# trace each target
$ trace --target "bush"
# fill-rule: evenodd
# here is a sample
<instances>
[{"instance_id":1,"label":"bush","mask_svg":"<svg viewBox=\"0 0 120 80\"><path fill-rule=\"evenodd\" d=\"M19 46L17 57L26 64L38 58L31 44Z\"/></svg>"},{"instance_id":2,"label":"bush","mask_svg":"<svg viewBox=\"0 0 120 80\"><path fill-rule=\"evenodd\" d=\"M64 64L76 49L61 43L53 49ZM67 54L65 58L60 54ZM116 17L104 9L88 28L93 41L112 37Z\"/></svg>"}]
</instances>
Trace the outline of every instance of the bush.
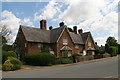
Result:
<instances>
[{"instance_id":1,"label":"bush","mask_svg":"<svg viewBox=\"0 0 120 80\"><path fill-rule=\"evenodd\" d=\"M60 58L61 62L61 64L68 64L73 63L71 59L67 58Z\"/></svg>"},{"instance_id":2,"label":"bush","mask_svg":"<svg viewBox=\"0 0 120 80\"><path fill-rule=\"evenodd\" d=\"M8 58L13 65L13 70L16 70L21 68L22 64L20 60L16 58L12 57L8 57Z\"/></svg>"},{"instance_id":3,"label":"bush","mask_svg":"<svg viewBox=\"0 0 120 80\"><path fill-rule=\"evenodd\" d=\"M55 55L51 54L48 52L45 52L41 53L37 54L39 53L30 53L25 56L24 61L27 63L25 64L31 65L42 66L51 65L55 64L55 59L56 59Z\"/></svg>"},{"instance_id":4,"label":"bush","mask_svg":"<svg viewBox=\"0 0 120 80\"><path fill-rule=\"evenodd\" d=\"M2 70L5 71L12 71L13 69L13 65L10 61L9 59L5 61L2 67Z\"/></svg>"},{"instance_id":5,"label":"bush","mask_svg":"<svg viewBox=\"0 0 120 80\"><path fill-rule=\"evenodd\" d=\"M73 54L72 56L74 64L75 63L76 63L77 56L81 56L78 54Z\"/></svg>"},{"instance_id":6,"label":"bush","mask_svg":"<svg viewBox=\"0 0 120 80\"><path fill-rule=\"evenodd\" d=\"M7 51L3 51L2 54L2 63L4 63L7 59L9 57L17 57L16 53L12 51L8 51L7 53Z\"/></svg>"},{"instance_id":7,"label":"bush","mask_svg":"<svg viewBox=\"0 0 120 80\"><path fill-rule=\"evenodd\" d=\"M3 70L6 71L10 71L20 69L22 64L23 63L19 62L21 61L16 58L12 57L8 57L8 59L4 62L3 66Z\"/></svg>"},{"instance_id":8,"label":"bush","mask_svg":"<svg viewBox=\"0 0 120 80\"><path fill-rule=\"evenodd\" d=\"M110 54L108 53L104 53L103 56L103 58L110 57Z\"/></svg>"},{"instance_id":9,"label":"bush","mask_svg":"<svg viewBox=\"0 0 120 80\"><path fill-rule=\"evenodd\" d=\"M113 46L110 46L109 49L109 54L112 56L110 57L115 56L118 54L118 48Z\"/></svg>"}]
</instances>

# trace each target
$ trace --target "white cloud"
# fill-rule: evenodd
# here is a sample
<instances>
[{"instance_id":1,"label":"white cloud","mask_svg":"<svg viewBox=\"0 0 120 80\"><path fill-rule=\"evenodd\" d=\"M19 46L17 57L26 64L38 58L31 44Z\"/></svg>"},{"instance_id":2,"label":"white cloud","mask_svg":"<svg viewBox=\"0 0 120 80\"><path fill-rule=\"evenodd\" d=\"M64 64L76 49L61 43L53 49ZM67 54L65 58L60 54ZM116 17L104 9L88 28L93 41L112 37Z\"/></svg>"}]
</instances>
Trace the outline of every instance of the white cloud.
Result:
<instances>
[{"instance_id":1,"label":"white cloud","mask_svg":"<svg viewBox=\"0 0 120 80\"><path fill-rule=\"evenodd\" d=\"M99 9L104 7L105 5L105 1L103 0L88 0L84 1L78 0L80 1L77 0L76 1L72 2L74 1L69 1L68 3L69 5L67 9L62 13L61 14L59 17L59 18L64 20L67 24L74 24L78 23L82 20L87 20L85 19L93 18L95 16L99 16L100 12L99 14Z\"/></svg>"},{"instance_id":2,"label":"white cloud","mask_svg":"<svg viewBox=\"0 0 120 80\"><path fill-rule=\"evenodd\" d=\"M24 18L21 22L22 25L33 26L34 26L30 19L31 18Z\"/></svg>"},{"instance_id":3,"label":"white cloud","mask_svg":"<svg viewBox=\"0 0 120 80\"><path fill-rule=\"evenodd\" d=\"M26 18L22 20L14 15L13 13L7 10L4 10L2 13L2 20L0 22L0 31L3 29L1 28L5 26L10 30L11 30L12 33L8 36L5 38L10 39L9 42L9 44L12 44L15 40L19 27L20 24L25 24L31 26L34 24L29 20L31 19L27 18Z\"/></svg>"},{"instance_id":4,"label":"white cloud","mask_svg":"<svg viewBox=\"0 0 120 80\"><path fill-rule=\"evenodd\" d=\"M67 9L62 13L61 14L60 16L59 14L59 19L61 19L66 23L67 23L68 26L72 28L73 25L77 25L79 30L81 27L86 33L86 31L90 31L92 32L95 39L95 41L97 41L99 45L104 45L105 41L106 41L107 37L112 36L118 36L116 35L118 32L118 14L115 10L115 9L118 4L118 0L114 0L110 2L111 1L103 0L84 0L86 1L81 0L77 1L79 0L71 1L73 0L66 0L66 4L68 4L69 5ZM107 33L109 34L106 34Z\"/></svg>"},{"instance_id":5,"label":"white cloud","mask_svg":"<svg viewBox=\"0 0 120 80\"><path fill-rule=\"evenodd\" d=\"M47 6L46 5L42 12L41 14L41 11L39 11L34 14L35 20L46 19L50 18L48 19L50 19L54 17L57 13L60 13L60 7L62 6L57 4L59 3L55 2L55 0L51 0L51 2L50 0Z\"/></svg>"},{"instance_id":6,"label":"white cloud","mask_svg":"<svg viewBox=\"0 0 120 80\"><path fill-rule=\"evenodd\" d=\"M10 34L8 38L7 36L7 39L12 39L8 42L14 42L15 38L13 36L17 33L19 26L20 20L22 19L17 18L13 13L6 10L2 12L2 19L0 23L1 27L1 28L5 26L11 30L12 32L11 36Z\"/></svg>"}]
</instances>

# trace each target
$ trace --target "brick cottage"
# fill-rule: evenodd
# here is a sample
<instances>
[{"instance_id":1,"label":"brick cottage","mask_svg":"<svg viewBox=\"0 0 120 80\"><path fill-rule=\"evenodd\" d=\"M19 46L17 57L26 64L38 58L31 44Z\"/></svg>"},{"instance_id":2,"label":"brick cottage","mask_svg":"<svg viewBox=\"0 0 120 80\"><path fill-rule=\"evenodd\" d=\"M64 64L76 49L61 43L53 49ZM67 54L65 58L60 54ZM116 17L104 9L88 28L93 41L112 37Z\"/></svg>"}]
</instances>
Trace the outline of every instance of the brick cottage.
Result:
<instances>
[{"instance_id":1,"label":"brick cottage","mask_svg":"<svg viewBox=\"0 0 120 80\"><path fill-rule=\"evenodd\" d=\"M77 34L77 26L74 26L73 28L73 32L69 32L71 31L66 27L68 26L65 26L63 22L59 23L60 27L53 29L52 26L50 26L48 31L46 28L46 20L41 20L40 23L40 28L36 28L25 26L20 25L20 27L15 41L16 45L17 46L16 51L20 57L21 58L23 58L26 54L31 53L39 53L46 50L53 54L57 56L57 57L70 56L76 53L82 53L83 55L90 54L94 55L94 46L95 46L93 38L90 32L84 32L84 34L82 29L79 29ZM66 56L66 50L68 54Z\"/></svg>"}]
</instances>

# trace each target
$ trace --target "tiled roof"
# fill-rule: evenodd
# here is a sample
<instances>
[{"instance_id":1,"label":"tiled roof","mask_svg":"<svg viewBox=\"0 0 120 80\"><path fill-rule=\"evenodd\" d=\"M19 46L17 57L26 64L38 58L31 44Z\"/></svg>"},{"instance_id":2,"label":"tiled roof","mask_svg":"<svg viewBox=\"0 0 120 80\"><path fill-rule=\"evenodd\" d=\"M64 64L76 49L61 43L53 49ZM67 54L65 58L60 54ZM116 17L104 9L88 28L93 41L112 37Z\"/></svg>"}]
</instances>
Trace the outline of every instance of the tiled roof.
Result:
<instances>
[{"instance_id":1,"label":"tiled roof","mask_svg":"<svg viewBox=\"0 0 120 80\"><path fill-rule=\"evenodd\" d=\"M86 33L81 33L81 36L84 43L84 45L87 40L88 36L90 33L91 32L89 32L84 32Z\"/></svg>"},{"instance_id":2,"label":"tiled roof","mask_svg":"<svg viewBox=\"0 0 120 80\"><path fill-rule=\"evenodd\" d=\"M20 27L22 30L25 37L27 41L32 42L36 42L49 43L53 43L57 42L58 39L60 35L65 28L68 28L64 26L62 27L57 28L50 30L42 30L39 28L35 28L21 25ZM90 32L80 34L76 34L73 32L69 32L69 30L67 30L70 35L71 39L73 40L74 44L84 44L86 42L88 35Z\"/></svg>"}]
</instances>

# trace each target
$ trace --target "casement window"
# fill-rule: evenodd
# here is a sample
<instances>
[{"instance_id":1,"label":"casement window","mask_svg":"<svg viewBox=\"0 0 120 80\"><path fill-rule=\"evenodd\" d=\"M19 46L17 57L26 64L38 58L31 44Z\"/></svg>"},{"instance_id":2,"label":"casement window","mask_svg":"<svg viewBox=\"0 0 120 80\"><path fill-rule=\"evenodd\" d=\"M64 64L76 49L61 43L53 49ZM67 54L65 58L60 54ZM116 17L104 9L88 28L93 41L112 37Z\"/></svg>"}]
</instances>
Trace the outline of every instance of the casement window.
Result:
<instances>
[{"instance_id":1,"label":"casement window","mask_svg":"<svg viewBox=\"0 0 120 80\"><path fill-rule=\"evenodd\" d=\"M71 52L68 52L68 57L72 56L71 55Z\"/></svg>"},{"instance_id":2,"label":"casement window","mask_svg":"<svg viewBox=\"0 0 120 80\"><path fill-rule=\"evenodd\" d=\"M88 46L90 47L91 46L91 42L88 42Z\"/></svg>"},{"instance_id":3,"label":"casement window","mask_svg":"<svg viewBox=\"0 0 120 80\"><path fill-rule=\"evenodd\" d=\"M75 45L75 48L79 48L79 45Z\"/></svg>"},{"instance_id":4,"label":"casement window","mask_svg":"<svg viewBox=\"0 0 120 80\"><path fill-rule=\"evenodd\" d=\"M67 39L63 39L63 45L67 45L68 44L68 40Z\"/></svg>"},{"instance_id":5,"label":"casement window","mask_svg":"<svg viewBox=\"0 0 120 80\"><path fill-rule=\"evenodd\" d=\"M25 47L27 47L27 43L25 43Z\"/></svg>"},{"instance_id":6,"label":"casement window","mask_svg":"<svg viewBox=\"0 0 120 80\"><path fill-rule=\"evenodd\" d=\"M39 43L38 44L38 48L44 47L43 46L43 44Z\"/></svg>"}]
</instances>

